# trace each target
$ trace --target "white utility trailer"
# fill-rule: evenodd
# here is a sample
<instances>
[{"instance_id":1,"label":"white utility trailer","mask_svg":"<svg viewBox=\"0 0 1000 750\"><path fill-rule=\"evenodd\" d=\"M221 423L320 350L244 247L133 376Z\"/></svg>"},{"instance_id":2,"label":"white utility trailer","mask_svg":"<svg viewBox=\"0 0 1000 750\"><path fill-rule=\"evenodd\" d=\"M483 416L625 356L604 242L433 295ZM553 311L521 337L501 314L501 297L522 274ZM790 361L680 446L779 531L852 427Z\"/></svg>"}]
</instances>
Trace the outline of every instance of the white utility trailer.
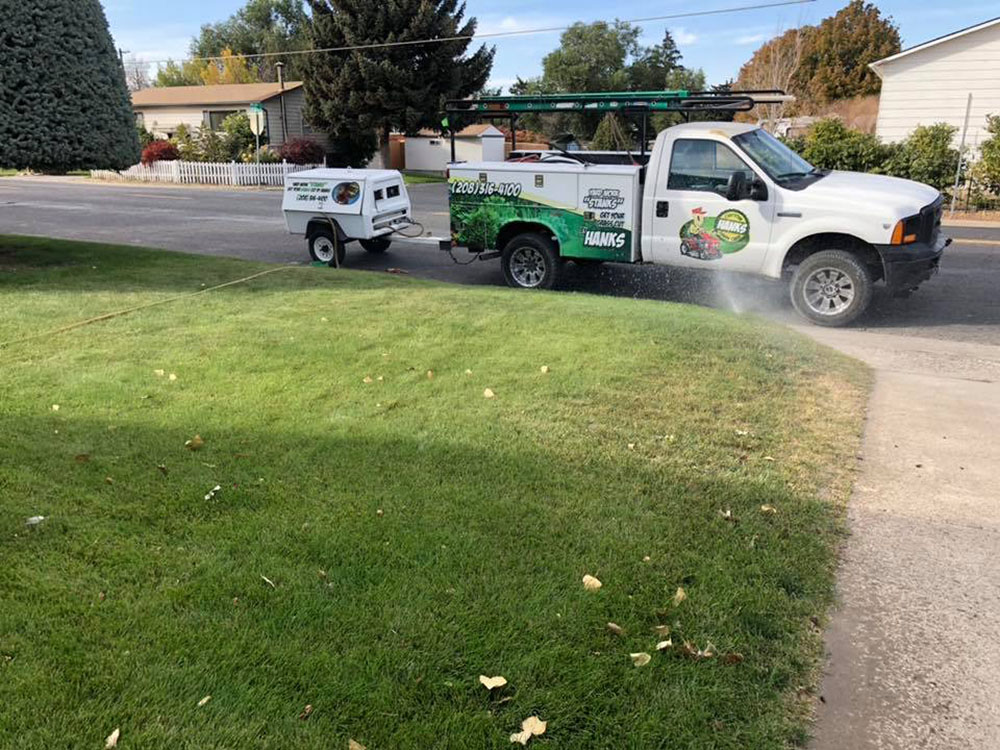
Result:
<instances>
[{"instance_id":1,"label":"white utility trailer","mask_svg":"<svg viewBox=\"0 0 1000 750\"><path fill-rule=\"evenodd\" d=\"M393 234L413 224L409 197L401 174L395 170L369 170L320 168L291 174L286 177L282 208L288 232L306 237L310 254L315 261L339 266L344 260L346 244L356 240L368 252L381 253L388 249Z\"/></svg>"}]
</instances>

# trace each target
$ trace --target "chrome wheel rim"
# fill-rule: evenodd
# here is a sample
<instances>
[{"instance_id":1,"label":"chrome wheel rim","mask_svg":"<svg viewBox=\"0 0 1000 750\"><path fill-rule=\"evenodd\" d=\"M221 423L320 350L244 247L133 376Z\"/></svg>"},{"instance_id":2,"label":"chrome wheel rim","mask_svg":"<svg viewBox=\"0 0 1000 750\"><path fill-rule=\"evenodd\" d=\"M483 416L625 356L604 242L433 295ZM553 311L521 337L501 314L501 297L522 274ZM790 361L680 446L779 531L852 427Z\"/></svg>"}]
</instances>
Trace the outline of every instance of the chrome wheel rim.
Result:
<instances>
[{"instance_id":1,"label":"chrome wheel rim","mask_svg":"<svg viewBox=\"0 0 1000 750\"><path fill-rule=\"evenodd\" d=\"M542 253L534 247L526 246L517 249L512 253L510 261L510 273L519 286L531 288L540 285L545 275L545 259Z\"/></svg>"},{"instance_id":2,"label":"chrome wheel rim","mask_svg":"<svg viewBox=\"0 0 1000 750\"><path fill-rule=\"evenodd\" d=\"M316 238L313 242L313 251L317 259L323 262L329 262L334 259L335 248L334 243L328 237L323 236Z\"/></svg>"},{"instance_id":3,"label":"chrome wheel rim","mask_svg":"<svg viewBox=\"0 0 1000 750\"><path fill-rule=\"evenodd\" d=\"M803 292L804 299L809 309L819 315L830 316L840 314L850 308L856 298L856 287L852 278L843 271L835 268L821 268L813 272L805 281Z\"/></svg>"}]
</instances>

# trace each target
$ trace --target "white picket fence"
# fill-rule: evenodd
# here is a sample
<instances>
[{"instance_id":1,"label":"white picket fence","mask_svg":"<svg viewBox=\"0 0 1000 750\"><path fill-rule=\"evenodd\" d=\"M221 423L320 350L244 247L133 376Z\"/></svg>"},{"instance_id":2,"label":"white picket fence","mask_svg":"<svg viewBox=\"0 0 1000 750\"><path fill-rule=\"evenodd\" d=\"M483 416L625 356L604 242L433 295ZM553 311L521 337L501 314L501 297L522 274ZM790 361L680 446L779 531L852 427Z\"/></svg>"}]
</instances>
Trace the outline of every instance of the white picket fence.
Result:
<instances>
[{"instance_id":1,"label":"white picket fence","mask_svg":"<svg viewBox=\"0 0 1000 750\"><path fill-rule=\"evenodd\" d=\"M159 161L148 165L139 164L119 172L108 170L91 170L91 177L95 179L124 182L154 182L240 186L282 186L287 175L295 172L325 166L321 164L309 165L298 165L285 162L265 164L231 162L227 163L216 163L177 161Z\"/></svg>"}]
</instances>

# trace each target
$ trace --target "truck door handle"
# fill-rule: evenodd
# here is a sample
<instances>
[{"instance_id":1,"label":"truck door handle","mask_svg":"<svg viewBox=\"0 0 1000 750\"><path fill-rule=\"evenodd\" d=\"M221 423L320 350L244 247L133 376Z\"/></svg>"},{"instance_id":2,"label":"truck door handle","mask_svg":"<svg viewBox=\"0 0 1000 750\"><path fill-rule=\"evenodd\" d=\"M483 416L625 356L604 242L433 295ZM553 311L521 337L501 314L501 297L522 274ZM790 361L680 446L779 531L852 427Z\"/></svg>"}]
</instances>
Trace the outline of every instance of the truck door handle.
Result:
<instances>
[{"instance_id":1,"label":"truck door handle","mask_svg":"<svg viewBox=\"0 0 1000 750\"><path fill-rule=\"evenodd\" d=\"M656 218L665 218L669 216L669 201L656 201Z\"/></svg>"}]
</instances>

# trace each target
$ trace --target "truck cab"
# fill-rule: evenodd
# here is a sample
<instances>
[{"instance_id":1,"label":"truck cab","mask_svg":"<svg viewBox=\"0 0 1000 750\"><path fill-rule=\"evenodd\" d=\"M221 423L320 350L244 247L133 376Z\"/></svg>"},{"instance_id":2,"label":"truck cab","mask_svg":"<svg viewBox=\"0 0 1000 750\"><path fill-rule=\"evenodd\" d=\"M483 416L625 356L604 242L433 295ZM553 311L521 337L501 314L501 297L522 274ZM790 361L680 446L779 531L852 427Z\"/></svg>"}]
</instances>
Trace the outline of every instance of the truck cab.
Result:
<instances>
[{"instance_id":1,"label":"truck cab","mask_svg":"<svg viewBox=\"0 0 1000 750\"><path fill-rule=\"evenodd\" d=\"M874 283L881 280L897 295L910 292L935 272L947 240L939 234L943 200L937 189L916 182L878 175L818 170L763 129L749 124L702 122L674 126L658 134L647 168L642 199L642 257L646 262L733 271L790 279L792 300L797 310L815 323L838 326L856 318L868 304Z\"/></svg>"}]
</instances>

